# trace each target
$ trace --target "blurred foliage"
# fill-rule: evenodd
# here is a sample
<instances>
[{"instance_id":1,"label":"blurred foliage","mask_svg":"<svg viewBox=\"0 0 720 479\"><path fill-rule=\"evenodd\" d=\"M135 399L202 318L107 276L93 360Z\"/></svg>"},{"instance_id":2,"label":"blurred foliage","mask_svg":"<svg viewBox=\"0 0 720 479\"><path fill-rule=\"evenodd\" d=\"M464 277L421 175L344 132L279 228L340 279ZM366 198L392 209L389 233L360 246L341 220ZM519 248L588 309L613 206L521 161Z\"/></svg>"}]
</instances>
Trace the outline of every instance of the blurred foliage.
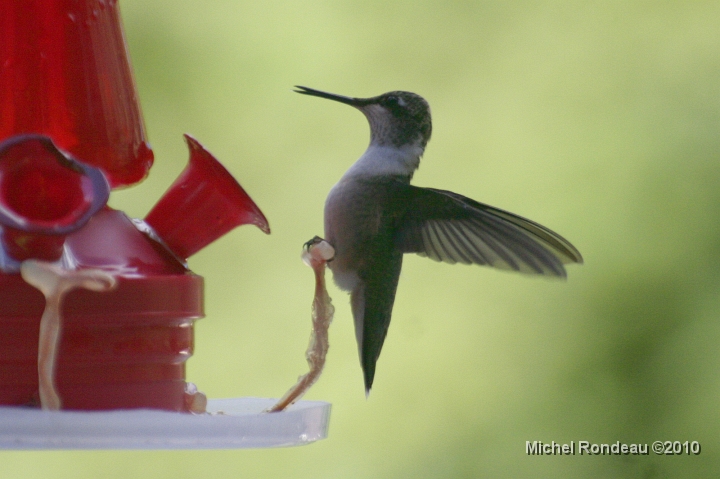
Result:
<instances>
[{"instance_id":1,"label":"blurred foliage","mask_svg":"<svg viewBox=\"0 0 720 479\"><path fill-rule=\"evenodd\" d=\"M346 294L330 287L337 309L326 373L307 397L333 402L329 439L301 448L249 451L3 453L0 477L144 478L215 477L291 478L580 477L711 477L718 474L720 295L720 3L711 1L554 2L446 1L332 1L122 0L126 32L156 164L144 184L113 194L111 204L141 218L185 165L188 156L180 134L190 132L227 165L267 215L274 233L269 238L250 226L237 229L191 259L191 268L206 277L206 317L196 325L196 351L187 374L210 397L279 396L306 370L303 354L309 333L312 274L298 259L302 243L322 231L322 209L326 192L367 146L366 120L353 108L291 93L295 83L351 96L370 96L394 89L416 91L431 102L435 132L414 183L449 189L536 220L568 237L584 254L586 265L569 268L568 282L531 278L475 267L449 266L414 257L406 258L393 320L371 396L365 400ZM699 456L528 457L524 452L527 440L650 443L656 440L699 440L704 448Z\"/></svg>"}]
</instances>

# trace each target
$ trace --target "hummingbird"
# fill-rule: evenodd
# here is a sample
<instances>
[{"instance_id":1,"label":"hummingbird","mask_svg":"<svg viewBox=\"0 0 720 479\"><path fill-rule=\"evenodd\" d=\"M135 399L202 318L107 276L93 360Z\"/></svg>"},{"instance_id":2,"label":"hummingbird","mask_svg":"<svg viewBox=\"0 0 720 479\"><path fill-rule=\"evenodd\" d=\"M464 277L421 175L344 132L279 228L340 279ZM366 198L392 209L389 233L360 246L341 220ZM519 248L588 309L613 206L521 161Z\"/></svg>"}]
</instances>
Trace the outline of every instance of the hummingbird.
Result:
<instances>
[{"instance_id":1,"label":"hummingbird","mask_svg":"<svg viewBox=\"0 0 720 479\"><path fill-rule=\"evenodd\" d=\"M483 265L522 273L566 278L565 264L583 262L580 252L565 238L538 223L450 191L416 186L409 184L431 137L432 127L429 103L417 94L405 91L394 91L370 98L356 98L338 95L296 85L295 92L336 101L356 108L364 114L370 125L370 144L363 154L330 190L324 206L324 238L335 250L335 255L328 263L336 286L349 293L366 393L372 388L377 362L389 327L404 254L413 253L441 262Z\"/></svg>"}]
</instances>

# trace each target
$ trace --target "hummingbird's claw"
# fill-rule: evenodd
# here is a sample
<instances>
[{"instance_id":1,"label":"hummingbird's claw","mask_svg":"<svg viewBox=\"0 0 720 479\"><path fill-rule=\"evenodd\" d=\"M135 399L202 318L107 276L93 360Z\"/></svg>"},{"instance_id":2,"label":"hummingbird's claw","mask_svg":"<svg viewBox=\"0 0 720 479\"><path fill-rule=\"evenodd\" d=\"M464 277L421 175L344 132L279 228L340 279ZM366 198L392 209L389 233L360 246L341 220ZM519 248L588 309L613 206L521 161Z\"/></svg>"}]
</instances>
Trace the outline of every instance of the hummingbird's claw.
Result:
<instances>
[{"instance_id":1,"label":"hummingbird's claw","mask_svg":"<svg viewBox=\"0 0 720 479\"><path fill-rule=\"evenodd\" d=\"M324 241L324 239L316 235L310 240L304 243L304 250L309 251L311 247L312 247L323 241Z\"/></svg>"}]
</instances>

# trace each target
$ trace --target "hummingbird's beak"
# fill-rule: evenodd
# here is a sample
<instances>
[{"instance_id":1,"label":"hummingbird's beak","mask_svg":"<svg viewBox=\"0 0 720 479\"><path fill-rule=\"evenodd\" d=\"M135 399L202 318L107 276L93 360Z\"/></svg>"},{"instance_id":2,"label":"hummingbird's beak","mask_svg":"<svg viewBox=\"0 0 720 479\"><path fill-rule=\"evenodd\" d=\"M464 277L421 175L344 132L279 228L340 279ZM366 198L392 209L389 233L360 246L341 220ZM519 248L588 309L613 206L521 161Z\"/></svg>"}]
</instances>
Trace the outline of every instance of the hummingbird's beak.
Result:
<instances>
[{"instance_id":1,"label":"hummingbird's beak","mask_svg":"<svg viewBox=\"0 0 720 479\"><path fill-rule=\"evenodd\" d=\"M340 102L349 105L360 108L367 103L367 99L361 99L348 97L325 92L302 86L295 86L296 90L293 91L301 94L319 97Z\"/></svg>"}]
</instances>

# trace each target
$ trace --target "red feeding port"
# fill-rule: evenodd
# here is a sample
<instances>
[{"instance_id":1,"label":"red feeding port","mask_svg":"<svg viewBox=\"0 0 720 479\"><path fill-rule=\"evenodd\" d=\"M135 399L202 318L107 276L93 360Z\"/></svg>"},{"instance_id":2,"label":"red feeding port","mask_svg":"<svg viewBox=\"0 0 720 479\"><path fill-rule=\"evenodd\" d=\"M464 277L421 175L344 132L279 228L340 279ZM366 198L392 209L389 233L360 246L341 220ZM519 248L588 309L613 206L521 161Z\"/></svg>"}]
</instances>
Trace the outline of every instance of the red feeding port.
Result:
<instances>
[{"instance_id":1,"label":"red feeding port","mask_svg":"<svg viewBox=\"0 0 720 479\"><path fill-rule=\"evenodd\" d=\"M66 235L84 226L93 214L106 204L109 193L109 186L100 170L77 162L61 153L48 137L36 135L20 135L0 144L0 223L3 227L2 240L6 252L14 259L20 261L31 258L54 261L60 258Z\"/></svg>"},{"instance_id":2,"label":"red feeding port","mask_svg":"<svg viewBox=\"0 0 720 479\"><path fill-rule=\"evenodd\" d=\"M189 135L185 135L190 152L190 161L185 169L146 217L145 221L179 258L186 259L235 227L245 224L254 224L267 234L271 233L264 215L245 191L226 169L196 140Z\"/></svg>"}]
</instances>

